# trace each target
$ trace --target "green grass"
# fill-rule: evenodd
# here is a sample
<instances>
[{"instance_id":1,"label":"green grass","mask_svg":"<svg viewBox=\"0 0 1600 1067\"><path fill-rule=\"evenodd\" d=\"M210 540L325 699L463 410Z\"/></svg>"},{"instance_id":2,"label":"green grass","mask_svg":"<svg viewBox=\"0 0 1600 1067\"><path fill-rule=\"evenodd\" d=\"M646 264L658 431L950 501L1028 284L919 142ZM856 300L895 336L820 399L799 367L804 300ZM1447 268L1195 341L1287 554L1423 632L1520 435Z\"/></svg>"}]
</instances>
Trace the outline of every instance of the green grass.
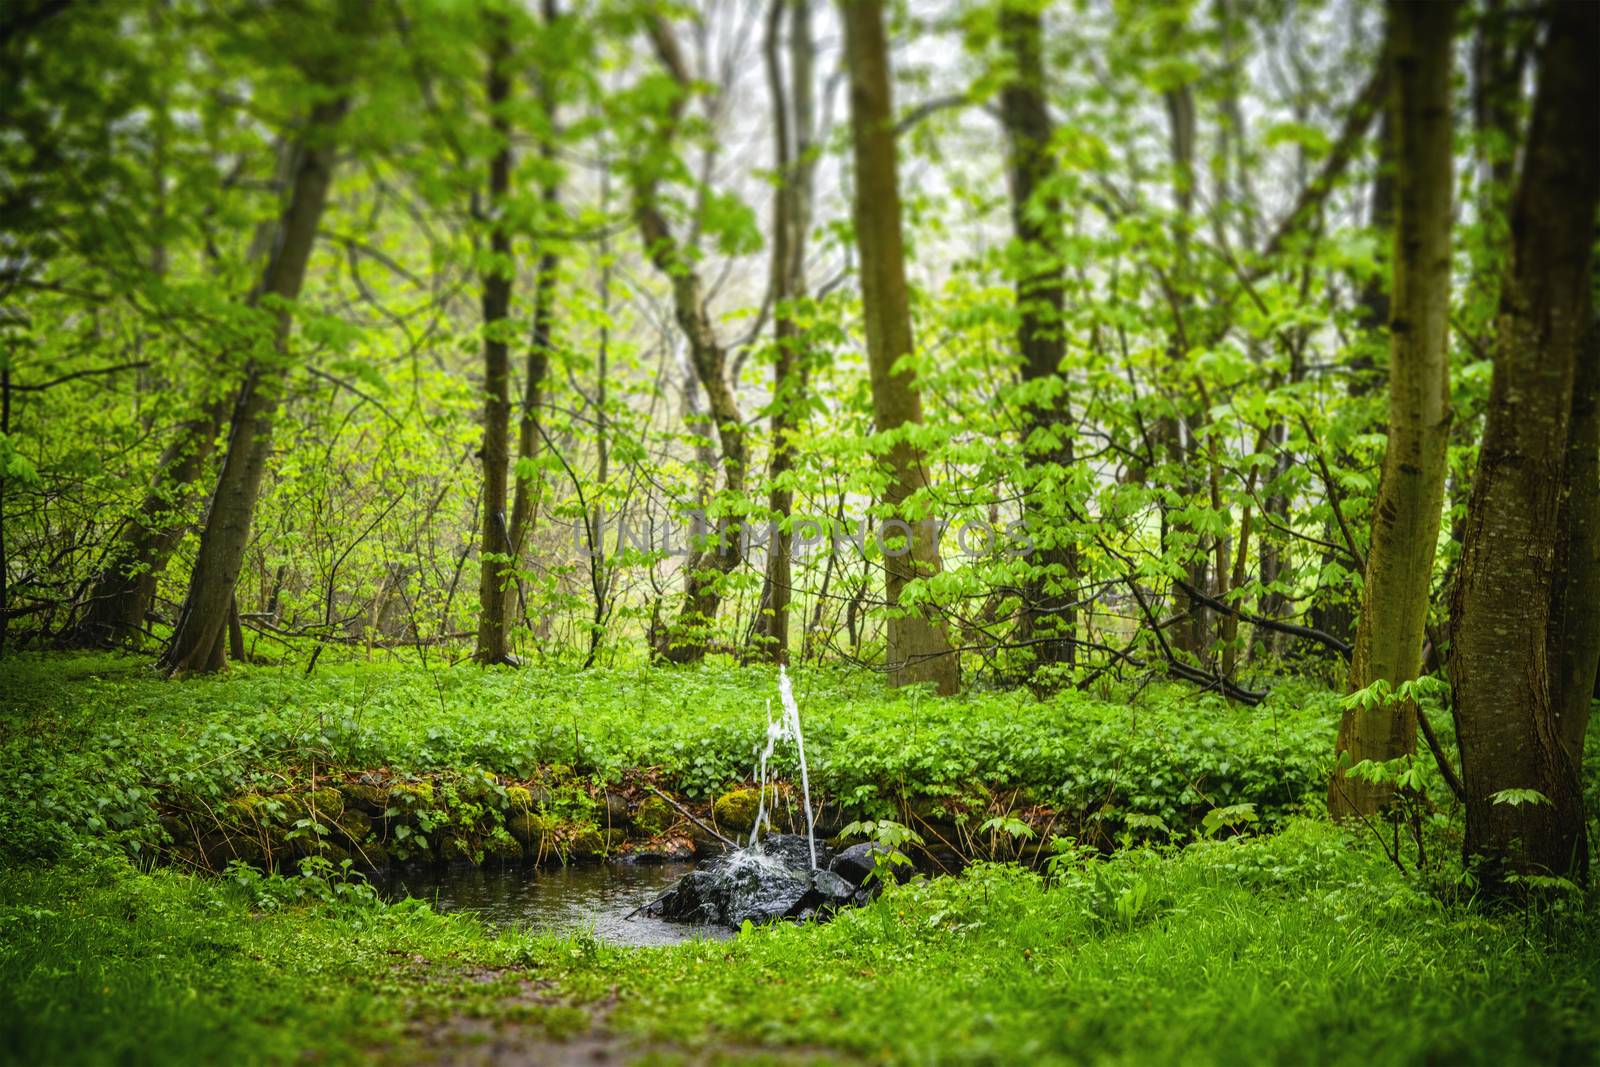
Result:
<instances>
[{"instance_id":1,"label":"green grass","mask_svg":"<svg viewBox=\"0 0 1600 1067\"><path fill-rule=\"evenodd\" d=\"M341 665L312 675L252 668L217 679L167 683L127 656L25 656L0 664L0 1061L24 1063L413 1062L449 1017L494 1019L523 1047L586 1029L592 1012L665 1064L711 1052L735 1062L796 1048L808 1059L906 1063L1579 1063L1600 1061L1600 912L1594 899L1566 899L1535 912L1485 912L1468 899L1445 905L1432 888L1456 878L1448 844L1437 841L1428 878L1401 875L1367 835L1292 814L1300 796L1313 801L1333 726L1331 695L1285 684L1269 707L1246 712L1174 689L1038 700L995 691L944 702L884 692L872 677L806 673L798 686L821 789L863 810L951 794L1028 792L1065 810L1156 813L1180 822L1217 803L1256 802L1275 831L1102 856L1068 847L1049 875L983 863L959 876L909 884L828 924L754 930L731 942L636 950L485 927L414 904L384 905L359 883L277 876L194 877L152 864L155 805L175 797L225 796L331 766L488 769L510 776L559 761L601 780L646 765L687 794L703 796L744 775L771 686L770 672L726 669L571 674Z\"/></svg>"}]
</instances>

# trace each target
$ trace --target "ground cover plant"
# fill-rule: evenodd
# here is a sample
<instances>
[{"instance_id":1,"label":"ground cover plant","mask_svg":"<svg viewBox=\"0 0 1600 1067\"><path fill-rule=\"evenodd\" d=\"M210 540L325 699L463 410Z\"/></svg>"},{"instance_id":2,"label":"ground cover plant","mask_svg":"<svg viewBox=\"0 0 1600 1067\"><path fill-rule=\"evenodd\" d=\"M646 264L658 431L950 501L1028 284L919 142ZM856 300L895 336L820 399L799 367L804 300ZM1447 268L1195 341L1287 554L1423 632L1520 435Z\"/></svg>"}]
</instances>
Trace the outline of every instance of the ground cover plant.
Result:
<instances>
[{"instance_id":1,"label":"ground cover plant","mask_svg":"<svg viewBox=\"0 0 1600 1067\"><path fill-rule=\"evenodd\" d=\"M1600 649L1599 2L1567 0L8 0L0 4L0 1059L27 1062L1560 1063L1596 1061Z\"/></svg>"},{"instance_id":2,"label":"ground cover plant","mask_svg":"<svg viewBox=\"0 0 1600 1067\"><path fill-rule=\"evenodd\" d=\"M1111 832L1074 840L1018 807L1045 841L1019 864L979 862L955 876L923 876L825 924L750 929L735 940L636 950L435 913L421 902L384 903L356 870L298 856L270 875L245 865L199 874L174 857L159 814L177 797L280 788L316 761L331 780L343 760L423 776L475 767L513 777L574 756L565 733L575 709L608 692L621 703L583 715L599 797L635 760L690 806L747 781L771 670L644 670L581 676L328 662L314 674L263 666L173 687L136 656L11 657L0 669L8 695L2 747L10 773L0 800L6 870L0 884L7 1056L16 1062L291 1061L311 1050L329 1062L410 1061L506 1047L537 1057L592 1045L617 1061L840 1062L1142 1062L1179 1056L1198 1062L1294 1060L1312 1042L1325 1062L1578 1062L1594 1057L1599 944L1592 907L1570 895L1510 912L1475 903L1449 850L1450 825L1429 832L1431 865L1405 850L1403 873L1371 833L1315 815L1335 697L1310 685L1283 685L1279 705L1247 711L1176 688L1150 687L1116 701L973 693L961 708L882 690L874 677L800 676L820 794L875 788L859 815L895 818L919 798L1026 789L1075 797L1086 752L1107 768L1090 792ZM1010 726L988 743L965 728L999 704ZM678 755L726 736L718 771ZM1021 764L989 759L1009 746L1036 754ZM481 737L501 738L499 753L458 747ZM1390 1009L1373 1021L1362 1004L1382 995Z\"/></svg>"}]
</instances>

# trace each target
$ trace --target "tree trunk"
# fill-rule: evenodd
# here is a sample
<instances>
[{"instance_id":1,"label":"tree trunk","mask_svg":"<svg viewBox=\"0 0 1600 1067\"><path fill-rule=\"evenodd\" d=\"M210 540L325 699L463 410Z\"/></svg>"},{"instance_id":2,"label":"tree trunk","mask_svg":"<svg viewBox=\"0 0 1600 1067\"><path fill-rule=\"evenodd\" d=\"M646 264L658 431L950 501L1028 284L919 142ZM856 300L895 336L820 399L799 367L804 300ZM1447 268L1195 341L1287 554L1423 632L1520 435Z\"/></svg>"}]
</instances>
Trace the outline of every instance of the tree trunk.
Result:
<instances>
[{"instance_id":1,"label":"tree trunk","mask_svg":"<svg viewBox=\"0 0 1600 1067\"><path fill-rule=\"evenodd\" d=\"M1600 34L1600 8L1586 2L1555 3L1539 62L1538 85L1520 181L1512 204L1510 268L1502 289L1494 355L1494 374L1452 614L1451 678L1466 800L1465 856L1482 858L1481 878L1490 892L1507 890L1509 875L1546 874L1585 879L1588 862L1582 781L1571 738L1581 738L1594 669L1594 596L1583 602L1570 583L1591 587L1594 533L1592 443L1593 368L1578 369L1581 347L1593 324L1591 256L1600 197L1600 113L1594 105L1600 91L1591 48ZM1545 801L1515 804L1495 800L1507 789L1537 790ZM1588 482L1575 493L1566 479L1575 474Z\"/></svg>"},{"instance_id":2,"label":"tree trunk","mask_svg":"<svg viewBox=\"0 0 1600 1067\"><path fill-rule=\"evenodd\" d=\"M913 352L903 247L891 94L881 0L840 0L845 31L855 172L854 219L859 252L864 319L875 420L879 431L893 433L922 423L920 394L912 373L895 365ZM900 604L907 583L939 574L941 563L935 523L905 512L906 501L927 485L921 449L900 432L889 452L891 479L883 497L886 504L909 527L909 537L885 543L884 564L889 605L887 663L891 685L933 682L941 695L959 690L959 661L944 626L926 606Z\"/></svg>"},{"instance_id":3,"label":"tree trunk","mask_svg":"<svg viewBox=\"0 0 1600 1067\"><path fill-rule=\"evenodd\" d=\"M547 243L538 263L530 343L525 366L524 389L519 417L518 464L533 460L540 450L540 405L544 382L547 376L553 344L554 305L559 261L553 245ZM516 470L509 537L512 567L520 572L535 519L535 513L543 487L541 478L530 470ZM559 214L559 189L555 176L557 164L554 132L542 138L539 149L546 176L541 188L544 221L548 226ZM556 117L556 103L547 78L541 78L539 88L540 107L544 118L553 127ZM560 15L555 0L544 0L542 11L545 27L551 27ZM515 578L519 592L524 588L520 573ZM603 433L604 412L600 416ZM603 410L604 396L602 387L601 406Z\"/></svg>"},{"instance_id":4,"label":"tree trunk","mask_svg":"<svg viewBox=\"0 0 1600 1067\"><path fill-rule=\"evenodd\" d=\"M777 663L788 663L792 574L792 531L789 526L794 494L786 477L793 468L793 444L790 437L798 426L807 387L806 340L792 304L806 294L805 260L813 168L810 137L813 118L813 53L808 0L773 0L764 51L770 94L773 100L775 164L779 179L773 225L772 287L775 304L774 341L775 350L768 507L774 517L759 612L753 635L762 645L761 652ZM786 8L791 14L789 47L790 87L785 93L776 39L781 14Z\"/></svg>"},{"instance_id":5,"label":"tree trunk","mask_svg":"<svg viewBox=\"0 0 1600 1067\"><path fill-rule=\"evenodd\" d=\"M488 173L487 215L490 220L489 259L483 271L482 306L485 372L484 437L482 451L484 478L480 555L479 615L474 659L481 664L511 663L507 634L509 591L514 575L515 561L506 513L510 415L508 337L514 266L511 236L504 220L512 165L511 131L507 108L510 92L508 32L502 17L494 17L486 83L486 100L495 146Z\"/></svg>"},{"instance_id":6,"label":"tree trunk","mask_svg":"<svg viewBox=\"0 0 1600 1067\"><path fill-rule=\"evenodd\" d=\"M1394 250L1388 442L1375 510L1350 676L1353 691L1382 678L1395 686L1415 678L1421 666L1434 556L1441 518L1450 415L1447 341L1450 292L1451 140L1451 46L1456 4L1452 3L1391 4L1389 61L1395 63L1396 233ZM1336 817L1372 814L1389 801L1393 787L1346 777L1347 766L1365 760L1383 763L1415 752L1415 706L1388 701L1344 711L1336 744L1336 766L1328 790L1329 811Z\"/></svg>"},{"instance_id":7,"label":"tree trunk","mask_svg":"<svg viewBox=\"0 0 1600 1067\"><path fill-rule=\"evenodd\" d=\"M649 257L660 273L671 281L675 318L688 343L691 367L704 391L720 445L725 496L736 499L744 493L748 458L743 420L727 376L726 355L717 338L708 309L701 278L673 236L658 203L658 178L650 173L634 182L634 215ZM697 662L704 657L723 597L723 581L743 560L740 528L736 515L725 506L718 509L712 542L700 547L686 567L684 603L676 620L662 631L656 654L673 663ZM670 28L661 18L652 18L647 24L656 53L682 91L674 102L662 140L667 144L675 132L693 80Z\"/></svg>"},{"instance_id":8,"label":"tree trunk","mask_svg":"<svg viewBox=\"0 0 1600 1067\"><path fill-rule=\"evenodd\" d=\"M251 361L234 407L227 450L210 503L186 597L161 665L173 674L215 671L226 665L226 634L229 612L248 539L258 493L271 446L271 425L285 373L287 340L292 319L287 307L275 310L275 359ZM331 131L345 110L344 98L315 105L296 153L290 197L281 220L280 239L267 264L260 287L250 300L252 306L267 296L288 304L298 299L328 194L335 162Z\"/></svg>"},{"instance_id":9,"label":"tree trunk","mask_svg":"<svg viewBox=\"0 0 1600 1067\"><path fill-rule=\"evenodd\" d=\"M1023 358L1022 377L1031 386L1022 429L1026 459L1036 476L1025 504L1029 536L1035 548L1025 589L1021 636L1034 650L1033 670L1074 664L1078 558L1067 506L1068 482L1074 459L1070 402L1067 382L1059 367L1065 354L1063 277L1058 249L1062 203L1047 185L1055 166L1049 149L1053 131L1047 104L1041 51L1042 19L1036 6L1008 2L1000 13L1002 38L1016 70L1013 78L1002 88L1001 103L1007 142L1013 226L1024 259L1015 284L1019 318L1017 341Z\"/></svg>"},{"instance_id":10,"label":"tree trunk","mask_svg":"<svg viewBox=\"0 0 1600 1067\"><path fill-rule=\"evenodd\" d=\"M223 400L209 401L201 412L183 422L158 461L155 474L137 511L126 521L93 584L87 606L75 629L74 642L85 646L111 647L137 640L155 600L160 574L187 529L189 512L228 409Z\"/></svg>"}]
</instances>

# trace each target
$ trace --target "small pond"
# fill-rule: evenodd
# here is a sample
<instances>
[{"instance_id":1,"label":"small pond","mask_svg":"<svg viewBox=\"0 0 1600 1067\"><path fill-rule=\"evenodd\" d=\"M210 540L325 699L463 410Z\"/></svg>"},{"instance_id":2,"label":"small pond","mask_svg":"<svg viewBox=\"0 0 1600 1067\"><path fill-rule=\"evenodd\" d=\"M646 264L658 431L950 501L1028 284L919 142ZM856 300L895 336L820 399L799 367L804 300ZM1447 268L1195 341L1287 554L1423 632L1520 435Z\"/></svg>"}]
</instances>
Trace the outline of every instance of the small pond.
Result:
<instances>
[{"instance_id":1,"label":"small pond","mask_svg":"<svg viewBox=\"0 0 1600 1067\"><path fill-rule=\"evenodd\" d=\"M527 925L543 931L566 932L591 928L602 942L638 946L671 944L696 938L721 940L733 936L732 931L719 927L673 923L641 914L628 918L642 905L656 898L694 868L692 863L633 864L603 863L539 868L514 865L457 866L392 872L372 878L384 899L399 900L409 896L432 903L439 911L473 913L495 926Z\"/></svg>"}]
</instances>

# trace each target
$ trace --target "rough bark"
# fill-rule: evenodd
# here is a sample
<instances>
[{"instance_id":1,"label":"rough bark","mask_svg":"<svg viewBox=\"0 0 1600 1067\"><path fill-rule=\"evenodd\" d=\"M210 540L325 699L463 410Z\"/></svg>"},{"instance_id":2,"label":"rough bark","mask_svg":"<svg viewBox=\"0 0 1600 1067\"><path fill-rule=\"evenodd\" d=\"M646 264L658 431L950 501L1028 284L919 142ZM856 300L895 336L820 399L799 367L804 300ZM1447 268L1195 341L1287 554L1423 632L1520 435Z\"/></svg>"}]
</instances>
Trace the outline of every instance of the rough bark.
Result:
<instances>
[{"instance_id":1,"label":"rough bark","mask_svg":"<svg viewBox=\"0 0 1600 1067\"><path fill-rule=\"evenodd\" d=\"M1015 69L1001 93L1001 112L1006 134L1013 228L1024 257L1015 283L1019 315L1017 341L1023 360L1022 377L1037 393L1024 410L1024 450L1039 475L1025 504L1030 536L1036 550L1029 562L1035 570L1025 587L1021 637L1035 651L1035 669L1074 663L1078 560L1065 506L1066 482L1074 461L1069 389L1059 366L1065 354L1063 270L1057 254L1063 203L1047 184L1055 165L1049 148L1054 129L1047 105L1041 47L1043 21L1036 7L1009 2L1000 12L1002 38Z\"/></svg>"},{"instance_id":2,"label":"rough bark","mask_svg":"<svg viewBox=\"0 0 1600 1067\"><path fill-rule=\"evenodd\" d=\"M217 670L226 665L226 634L230 608L248 539L260 485L271 448L272 423L286 369L285 352L292 318L287 305L298 298L332 179L336 153L329 133L346 109L344 98L315 105L296 154L289 200L281 218L280 235L251 304L270 297L281 303L274 313L276 357L251 362L233 409L228 445L209 506L186 597L161 665L171 673L184 674Z\"/></svg>"},{"instance_id":3,"label":"rough bark","mask_svg":"<svg viewBox=\"0 0 1600 1067\"><path fill-rule=\"evenodd\" d=\"M1388 60L1394 64L1396 233L1394 247L1388 442L1374 515L1350 678L1353 691L1382 678L1395 686L1415 678L1421 667L1434 557L1442 509L1450 416L1447 348L1450 289L1451 141L1451 49L1456 3L1394 4L1390 8ZM1336 766L1328 790L1328 808L1335 817L1372 814L1391 799L1392 786L1349 778L1344 769L1364 759L1383 763L1415 752L1416 707L1404 702L1380 702L1343 714L1336 744Z\"/></svg>"},{"instance_id":4,"label":"rough bark","mask_svg":"<svg viewBox=\"0 0 1600 1067\"><path fill-rule=\"evenodd\" d=\"M922 423L921 396L912 371L895 365L913 352L903 246L891 93L881 0L840 0L845 32L855 173L853 214L859 253L864 318L875 420L878 430L889 434ZM943 624L924 605L900 605L907 583L939 574L941 565L935 523L904 512L906 501L927 485L922 453L904 434L897 434L888 456L891 476L883 502L910 527L910 536L885 552L886 594L892 611L888 619L887 664L891 685L932 682L943 695L959 690L959 662Z\"/></svg>"},{"instance_id":5,"label":"rough bark","mask_svg":"<svg viewBox=\"0 0 1600 1067\"><path fill-rule=\"evenodd\" d=\"M1600 34L1600 5L1558 2L1538 62L1538 83L1522 171L1512 204L1510 266L1501 293L1494 353L1494 375L1452 611L1451 677L1466 799L1465 856L1484 860L1479 872L1488 891L1506 890L1512 875L1549 874L1585 879L1588 861L1581 774L1566 736L1581 735L1582 724L1562 715L1568 708L1585 717L1573 688L1592 677L1592 636L1554 630L1567 610L1573 541L1592 540L1592 503L1569 494L1568 463L1586 464L1589 440L1574 442L1575 382L1589 377L1578 373L1580 347L1593 322L1591 259L1600 194L1600 87L1591 47ZM1536 789L1548 803L1497 803L1495 795L1506 789ZM1562 669L1569 643L1577 662L1571 678ZM1586 436L1592 414L1583 411L1576 426ZM1594 613L1591 599L1578 613Z\"/></svg>"}]
</instances>

